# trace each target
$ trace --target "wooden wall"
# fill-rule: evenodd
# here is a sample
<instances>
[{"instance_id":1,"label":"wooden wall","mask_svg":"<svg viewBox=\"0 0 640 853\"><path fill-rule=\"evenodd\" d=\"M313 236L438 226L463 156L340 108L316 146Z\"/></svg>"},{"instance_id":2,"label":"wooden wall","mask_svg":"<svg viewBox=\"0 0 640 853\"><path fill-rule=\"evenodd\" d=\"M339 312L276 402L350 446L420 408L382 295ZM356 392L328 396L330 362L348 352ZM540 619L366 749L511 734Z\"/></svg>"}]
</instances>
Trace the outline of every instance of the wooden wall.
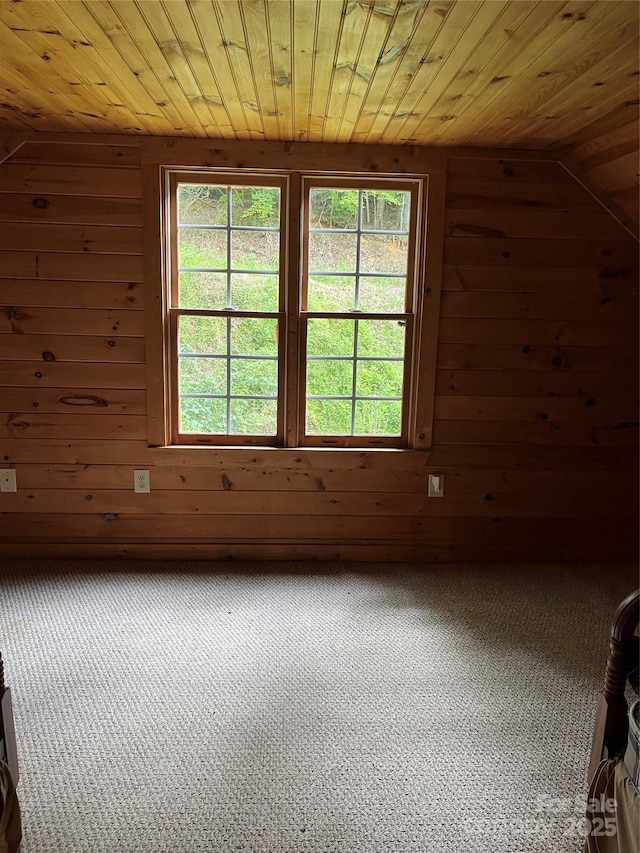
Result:
<instances>
[{"instance_id":1,"label":"wooden wall","mask_svg":"<svg viewBox=\"0 0 640 853\"><path fill-rule=\"evenodd\" d=\"M15 467L19 486L16 494L0 494L0 536L4 552L25 555L227 557L461 560L617 560L634 558L637 539L637 243L556 161L510 161L463 152L449 159L442 297L433 447L430 453L225 451L207 458L207 465L158 465L146 441L144 302L139 138L114 145L88 136L83 144L43 141L34 138L0 169L0 467ZM151 494L133 494L132 469L151 468ZM445 498L426 498L428 471L445 473Z\"/></svg>"}]
</instances>

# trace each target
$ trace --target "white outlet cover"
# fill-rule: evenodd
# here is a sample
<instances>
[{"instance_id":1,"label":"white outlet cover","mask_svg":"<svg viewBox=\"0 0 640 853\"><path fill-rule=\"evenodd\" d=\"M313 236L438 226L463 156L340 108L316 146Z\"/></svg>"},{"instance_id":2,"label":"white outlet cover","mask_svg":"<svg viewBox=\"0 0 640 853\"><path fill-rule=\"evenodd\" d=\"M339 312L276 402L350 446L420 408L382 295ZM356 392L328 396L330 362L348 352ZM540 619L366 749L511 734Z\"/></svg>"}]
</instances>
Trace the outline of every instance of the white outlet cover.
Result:
<instances>
[{"instance_id":1,"label":"white outlet cover","mask_svg":"<svg viewBox=\"0 0 640 853\"><path fill-rule=\"evenodd\" d=\"M133 471L134 479L134 492L139 493L150 493L150 484L149 471L145 469L137 469Z\"/></svg>"},{"instance_id":2,"label":"white outlet cover","mask_svg":"<svg viewBox=\"0 0 640 853\"><path fill-rule=\"evenodd\" d=\"M428 483L428 497L433 498L439 498L444 496L444 475L429 474Z\"/></svg>"},{"instance_id":3,"label":"white outlet cover","mask_svg":"<svg viewBox=\"0 0 640 853\"><path fill-rule=\"evenodd\" d=\"M0 492L17 492L16 475L15 469L0 469Z\"/></svg>"}]
</instances>

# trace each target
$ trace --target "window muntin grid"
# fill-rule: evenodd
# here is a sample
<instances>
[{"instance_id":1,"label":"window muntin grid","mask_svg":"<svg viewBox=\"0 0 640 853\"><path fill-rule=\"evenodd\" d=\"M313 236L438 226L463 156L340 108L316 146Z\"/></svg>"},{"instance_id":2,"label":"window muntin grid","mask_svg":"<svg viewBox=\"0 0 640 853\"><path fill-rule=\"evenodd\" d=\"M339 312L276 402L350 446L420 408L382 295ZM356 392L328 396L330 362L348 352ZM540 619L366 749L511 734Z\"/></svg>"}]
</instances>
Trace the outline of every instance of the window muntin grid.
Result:
<instances>
[{"instance_id":1,"label":"window muntin grid","mask_svg":"<svg viewBox=\"0 0 640 853\"><path fill-rule=\"evenodd\" d=\"M411 360L413 329L413 288L408 286L413 270L411 254L415 249L415 235L417 204L417 186L400 190L394 184L395 196L402 199L400 220L395 227L365 227L363 220L363 196L390 192L384 185L344 189L337 183L323 182L320 193L328 187L357 195L356 213L348 227L323 227L313 210L315 185L308 185L305 270L303 296L306 349L305 356L305 392L303 414L306 444L324 443L323 436L339 436L352 441L361 436L398 439L403 440L406 432L408 371ZM318 320L334 325L348 323L353 329L348 350L328 355L313 351L313 323ZM362 348L362 330L371 322L382 324L379 328L394 329L400 332L401 341L392 355L382 349ZM317 235L336 235L344 247L338 256L347 260L338 271L335 263L322 264L319 260ZM322 361L335 369L336 393L314 393L314 374ZM377 263L369 262L365 240L384 238L394 247L395 255L389 258L377 252ZM315 284L319 279L325 288L333 281L337 290L343 285L339 298L333 297L333 305L321 305L314 292ZM380 284L374 306L366 290L368 284ZM320 407L334 408L335 417L319 417ZM382 368L392 366L396 369L391 382ZM377 407L380 417L365 416L368 408L370 414ZM363 382L363 368L369 370L368 383ZM348 238L352 241L350 252L344 253ZM380 375L377 384L370 381L376 371ZM390 286L396 289L391 294L384 293Z\"/></svg>"},{"instance_id":2,"label":"window muntin grid","mask_svg":"<svg viewBox=\"0 0 640 853\"><path fill-rule=\"evenodd\" d=\"M175 176L174 181L174 231L172 317L175 359L173 375L177 413L174 429L188 440L198 436L237 436L243 439L262 438L272 441L282 434L280 387L280 329L283 319L280 221L282 217L282 184L271 185L197 182ZM274 214L271 223L256 225L243 218L234 202L252 194L270 194ZM184 199L191 193L205 197L195 217L184 213ZM252 247L262 247L266 240L268 244L261 253L252 251Z\"/></svg>"}]
</instances>

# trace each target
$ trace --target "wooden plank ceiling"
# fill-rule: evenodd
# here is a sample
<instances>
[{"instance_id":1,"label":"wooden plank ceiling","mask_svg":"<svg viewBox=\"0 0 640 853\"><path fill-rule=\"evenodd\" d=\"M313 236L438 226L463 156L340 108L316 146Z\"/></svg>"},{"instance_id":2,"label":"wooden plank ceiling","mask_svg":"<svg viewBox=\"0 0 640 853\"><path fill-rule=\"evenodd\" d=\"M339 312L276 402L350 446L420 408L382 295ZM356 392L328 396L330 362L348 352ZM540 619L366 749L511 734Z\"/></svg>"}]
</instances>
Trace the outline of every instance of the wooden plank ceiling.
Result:
<instances>
[{"instance_id":1,"label":"wooden plank ceiling","mask_svg":"<svg viewBox=\"0 0 640 853\"><path fill-rule=\"evenodd\" d=\"M638 2L629 0L305 0L0 0L0 134L18 130L94 132L245 139L557 149L575 153L575 161L631 213L637 207L638 97Z\"/></svg>"}]
</instances>

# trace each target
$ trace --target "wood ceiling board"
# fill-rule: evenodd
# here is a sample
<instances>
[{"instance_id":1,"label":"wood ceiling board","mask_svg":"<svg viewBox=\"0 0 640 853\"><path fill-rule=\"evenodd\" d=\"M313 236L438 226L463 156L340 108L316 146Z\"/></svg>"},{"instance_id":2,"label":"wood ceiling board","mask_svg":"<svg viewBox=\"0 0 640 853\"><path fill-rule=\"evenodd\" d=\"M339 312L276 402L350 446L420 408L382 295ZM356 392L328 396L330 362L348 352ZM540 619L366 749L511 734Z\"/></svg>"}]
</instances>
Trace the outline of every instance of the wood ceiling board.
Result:
<instances>
[{"instance_id":1,"label":"wood ceiling board","mask_svg":"<svg viewBox=\"0 0 640 853\"><path fill-rule=\"evenodd\" d=\"M557 2L546 2L544 6L544 16L540 14L540 4L530 4L528 8L524 7L524 13L516 24L497 33L497 39L503 39L477 72L466 75L466 79L459 75L454 81L455 93L446 91L441 100L444 112L455 117L455 123L442 122L439 115L430 118L429 128L424 122L419 130L435 144L444 144L472 122L474 112L478 111L488 102L499 96L501 89L500 85L506 76L504 68L516 58L522 63L528 45L548 24L566 4L564 0ZM436 104L436 113L441 112ZM463 115L471 109L468 116Z\"/></svg>"},{"instance_id":2,"label":"wood ceiling board","mask_svg":"<svg viewBox=\"0 0 640 853\"><path fill-rule=\"evenodd\" d=\"M286 0L272 0L265 7L270 59L271 78L273 83L278 122L279 138L285 140L294 138L295 104L292 80L292 54L294 47L293 17L295 5Z\"/></svg>"},{"instance_id":3,"label":"wood ceiling board","mask_svg":"<svg viewBox=\"0 0 640 853\"><path fill-rule=\"evenodd\" d=\"M522 136L527 130L542 137L557 137L560 128L563 134L572 132L596 120L637 95L637 78L629 73L628 57L637 53L639 45L638 38L633 39L612 50L598 63L575 79L568 76L555 96L549 98L544 105L545 118L531 118L527 124L523 122L518 132Z\"/></svg>"},{"instance_id":4,"label":"wood ceiling board","mask_svg":"<svg viewBox=\"0 0 640 853\"><path fill-rule=\"evenodd\" d=\"M81 117L75 115L71 104L66 97L58 98L50 89L50 81L40 76L39 66L43 63L42 59L23 43L19 37L4 25L0 24L0 78L4 86L2 105L0 109L11 119L14 115L36 129L48 129L89 131Z\"/></svg>"},{"instance_id":5,"label":"wood ceiling board","mask_svg":"<svg viewBox=\"0 0 640 853\"><path fill-rule=\"evenodd\" d=\"M221 136L221 130L212 105L222 106L222 99L203 51L188 7L181 3L177 4L156 2L143 4L139 9L149 29L153 34L159 49L171 73L179 81L190 108L196 116L206 135Z\"/></svg>"},{"instance_id":6,"label":"wood ceiling board","mask_svg":"<svg viewBox=\"0 0 640 853\"><path fill-rule=\"evenodd\" d=\"M101 25L129 67L129 74L122 79L126 87L132 76L138 80L151 99L147 115L151 119L164 116L166 111L175 121L175 131L180 134L198 136L206 135L202 123L211 124L207 111L198 113L189 102L184 87L189 84L175 74L173 68L160 48L156 37L143 13L147 6L155 8L156 4L109 3L104 0L92 0L89 8L91 13Z\"/></svg>"},{"instance_id":7,"label":"wood ceiling board","mask_svg":"<svg viewBox=\"0 0 640 853\"><path fill-rule=\"evenodd\" d=\"M572 154L586 169L593 168L632 151L638 150L640 125L637 119L621 127L583 144L578 144L572 147Z\"/></svg>"},{"instance_id":8,"label":"wood ceiling board","mask_svg":"<svg viewBox=\"0 0 640 853\"><path fill-rule=\"evenodd\" d=\"M224 32L227 39L238 45L244 45L246 49L242 52L238 46L238 57L246 56L247 72L250 78L255 97L245 101L245 109L258 114L260 121L259 139L280 139L280 132L269 43L270 37L267 24L266 3L227 4L223 3L220 6L224 14Z\"/></svg>"},{"instance_id":9,"label":"wood ceiling board","mask_svg":"<svg viewBox=\"0 0 640 853\"><path fill-rule=\"evenodd\" d=\"M543 70L530 71L548 49L575 24L577 16L584 12L585 4L577 2L562 3L561 8L552 8L553 15L541 18L541 25L534 37L519 45L519 50L514 51L508 48L503 65L483 91L474 93L472 109L460 118L462 138L473 138L481 128L490 132L481 138L494 140L491 144L511 144L513 140L507 123L501 118L499 126L494 126L494 117L505 103L518 103L513 93L521 77L526 74L528 81L525 92L532 86L540 85L538 75L548 73ZM544 3L539 7L544 13L548 12L550 4ZM536 18L540 13L536 10Z\"/></svg>"},{"instance_id":10,"label":"wood ceiling board","mask_svg":"<svg viewBox=\"0 0 640 853\"><path fill-rule=\"evenodd\" d=\"M471 26L478 34L475 46L468 50L475 38L468 29L446 62L439 70L420 103L417 116L409 118L402 131L413 137L432 140L434 130L441 131L444 126L457 119L458 113L457 106L471 82L481 78L483 67L492 62L508 42L508 36L527 16L536 7L534 3L523 2L515 4L510 3L502 6L491 3L483 5L488 17L485 21L479 13ZM485 85L494 85L501 77L490 76ZM487 27L486 20L491 20Z\"/></svg>"},{"instance_id":11,"label":"wood ceiling board","mask_svg":"<svg viewBox=\"0 0 640 853\"><path fill-rule=\"evenodd\" d=\"M330 84L335 66L336 53L344 22L342 11L344 7L344 1L340 4L331 0L319 0L319 13L316 19L316 28L314 40L310 107L309 111L308 140L322 139L325 125L330 96ZM340 13L336 18L336 11L340 7Z\"/></svg>"},{"instance_id":12,"label":"wood ceiling board","mask_svg":"<svg viewBox=\"0 0 640 853\"><path fill-rule=\"evenodd\" d=\"M530 46L536 51L530 62L525 65L520 57L502 73L506 79L497 99L486 109L474 109L473 124L468 130L479 144L499 144L500 138L512 141L520 138L523 125L534 123L540 108L548 116L547 105L550 98L579 78L581 71L575 68L575 63L584 61L585 52L594 52L602 58L619 44L611 37L612 21L616 21L615 10L628 4L594 2L584 13L560 12L553 20L550 26L544 29ZM624 7L618 14L624 13L624 26L628 27L626 11ZM579 37L577 27L586 28Z\"/></svg>"},{"instance_id":13,"label":"wood ceiling board","mask_svg":"<svg viewBox=\"0 0 640 853\"><path fill-rule=\"evenodd\" d=\"M605 116L616 111L628 103L632 102L637 95L637 84L632 80L626 88L620 90L604 100L598 100L597 115L595 109L587 109L578 106L572 113L568 113L563 117L562 126L563 130L572 133L578 131L590 120ZM560 139L558 126L556 125L554 140Z\"/></svg>"},{"instance_id":14,"label":"wood ceiling board","mask_svg":"<svg viewBox=\"0 0 640 853\"><path fill-rule=\"evenodd\" d=\"M361 107L353 123L354 127L350 140L356 142L381 141L383 128L392 121L395 129L399 120L407 118L410 114L402 102L410 90L416 98L420 85L426 85L427 75L434 73L435 67L427 68L443 59L435 54L433 46L448 19L450 24L459 16L459 27L464 25L460 10L455 11L454 2L427 5L421 16L415 18L413 36L403 52L400 62L393 63L392 72L386 79L373 77L369 82Z\"/></svg>"},{"instance_id":15,"label":"wood ceiling board","mask_svg":"<svg viewBox=\"0 0 640 853\"><path fill-rule=\"evenodd\" d=\"M167 15L171 21L174 31L177 35L186 58L200 87L196 98L206 104L213 119L219 130L220 138L234 138L234 132L230 115L224 101L216 70L206 49L194 3L189 6L182 3L169 2L164 7Z\"/></svg>"},{"instance_id":16,"label":"wood ceiling board","mask_svg":"<svg viewBox=\"0 0 640 853\"><path fill-rule=\"evenodd\" d=\"M307 141L309 137L310 108L313 79L314 51L316 23L319 8L313 0L297 0L295 4L291 4L292 22L291 61L291 88L294 138L298 141ZM288 0L282 1L288 4Z\"/></svg>"},{"instance_id":17,"label":"wood ceiling board","mask_svg":"<svg viewBox=\"0 0 640 853\"><path fill-rule=\"evenodd\" d=\"M136 73L135 65L142 69L146 66L144 59L138 55L134 45L124 42L121 23L108 7L93 2L90 10L82 3L75 3L71 9L68 4L49 2L44 4L44 13L54 26L71 41L83 41L92 46L93 51L90 55L93 64L92 79L96 88L105 90L114 103L126 103L132 114L134 123L127 127L119 127L119 131L133 134L159 132L159 128L164 127L167 133L180 133L180 121L173 121L174 113L172 106L164 112L158 110L155 100L139 79L145 72ZM133 70L128 62L134 63Z\"/></svg>"},{"instance_id":18,"label":"wood ceiling board","mask_svg":"<svg viewBox=\"0 0 640 853\"><path fill-rule=\"evenodd\" d=\"M531 66L548 47L574 23L574 16L583 11L586 5L572 1L561 4L559 8L545 2L536 9L535 16L540 20L541 26L533 37L520 43L517 50L513 51L511 42L507 47L498 72L490 80L481 91L474 91L471 108L457 124L450 122L446 135L440 137L444 141L454 141L458 138L473 138L479 128L490 128L490 132L483 137L497 140L496 145L514 144L508 128L502 120L497 128L491 125L491 118L505 100L513 102L513 97L509 95L510 89L522 74L526 74ZM528 135L528 146L533 143L534 137ZM536 145L548 145L547 141L543 143L536 140ZM540 18L539 9L545 12L544 18ZM496 59L502 59L504 54L500 53ZM551 16L546 15L551 10Z\"/></svg>"},{"instance_id":19,"label":"wood ceiling board","mask_svg":"<svg viewBox=\"0 0 640 853\"><path fill-rule=\"evenodd\" d=\"M441 26L444 15L448 8L431 4L401 6L393 16L381 12L379 7L375 6L368 19L367 41L357 64L353 61L346 64L346 73L351 75L350 83L352 95L342 120L341 141L376 141L381 137L375 126L381 120L385 124L399 99L400 92L404 92L412 75L410 69L419 68L429 36L427 30L436 30Z\"/></svg>"},{"instance_id":20,"label":"wood ceiling board","mask_svg":"<svg viewBox=\"0 0 640 853\"><path fill-rule=\"evenodd\" d=\"M374 13L371 7L367 8L353 4L345 8L344 22L333 71L333 85L329 86L330 94L323 137L328 141L337 142L345 138L343 128L347 109L347 104L351 101L351 108L357 114L358 105L367 89L367 84L371 79L372 75L386 31L379 26L381 16ZM349 138L351 127L345 137Z\"/></svg>"},{"instance_id":21,"label":"wood ceiling board","mask_svg":"<svg viewBox=\"0 0 640 853\"><path fill-rule=\"evenodd\" d=\"M48 15L55 7L54 3L45 4L41 7L34 3L28 7L28 20L20 20L20 13L24 8L23 4L0 5L0 21L14 9L15 26L23 25L18 34L35 52L38 58L42 60L41 71L50 88L55 90L52 78L57 82L57 89L67 93L66 99L70 104L73 111L93 132L107 132L114 126L135 127L136 118L128 105L113 98L106 85L96 85L102 82L100 75L109 74L109 68L101 68L101 60L90 42L78 31L59 31Z\"/></svg>"},{"instance_id":22,"label":"wood ceiling board","mask_svg":"<svg viewBox=\"0 0 640 853\"><path fill-rule=\"evenodd\" d=\"M611 161L590 170L591 177L600 185L605 187L608 191L613 192L633 186L637 183L639 167L637 147L636 150L620 158Z\"/></svg>"},{"instance_id":23,"label":"wood ceiling board","mask_svg":"<svg viewBox=\"0 0 640 853\"><path fill-rule=\"evenodd\" d=\"M247 46L243 40L234 41L223 13L227 6L208 0L199 0L191 5L212 66L215 70L225 105L231 119L231 123L236 139L264 139L264 131L259 113L254 109L250 109L248 105L257 103L257 97L252 79Z\"/></svg>"},{"instance_id":24,"label":"wood ceiling board","mask_svg":"<svg viewBox=\"0 0 640 853\"><path fill-rule=\"evenodd\" d=\"M105 117L93 114L92 110L97 110L92 93L89 88L81 89L85 84L76 69L69 68L59 53L63 40L58 32L42 19L35 7L30 10L28 21L23 20L19 13L19 4L0 4L0 22L3 26L0 35L3 55L11 55L10 39L5 38L9 32L24 45L24 62L17 70L27 79L40 88L40 98L46 93L55 95L55 99L68 116L76 118L86 130L106 131L110 126Z\"/></svg>"},{"instance_id":25,"label":"wood ceiling board","mask_svg":"<svg viewBox=\"0 0 640 853\"><path fill-rule=\"evenodd\" d=\"M577 131L564 137L562 147L567 148L584 144L590 141L596 141L608 134L615 134L623 126L640 120L640 100L636 97L630 101L624 103L605 116L595 119L589 124L581 128Z\"/></svg>"},{"instance_id":26,"label":"wood ceiling board","mask_svg":"<svg viewBox=\"0 0 640 853\"><path fill-rule=\"evenodd\" d=\"M146 71L136 73L135 64L144 70L145 64L144 58L138 56L134 45L125 43L121 22L105 4L94 3L87 9L84 4L76 3L71 6L67 3L45 2L43 6L44 13L58 29L66 35L72 44L85 42L85 58L89 57L90 67L87 73L95 88L103 93L113 103L127 105L132 115L132 123L120 129L129 133L157 133L162 126L169 133L179 133L180 124L171 106L167 110L159 111L156 102L160 98L154 98L140 80ZM130 63L134 63L133 70Z\"/></svg>"},{"instance_id":27,"label":"wood ceiling board","mask_svg":"<svg viewBox=\"0 0 640 853\"><path fill-rule=\"evenodd\" d=\"M0 122L7 127L58 131L103 132L219 138L468 146L549 147L588 141L579 133L609 112L628 125L622 108L636 82L638 5L630 0L485 0L360 0L154 0L49 0L0 4L0 63L4 88L0 95Z\"/></svg>"},{"instance_id":28,"label":"wood ceiling board","mask_svg":"<svg viewBox=\"0 0 640 853\"><path fill-rule=\"evenodd\" d=\"M452 6L430 47L429 52L414 75L407 90L397 105L395 112L403 116L399 124L395 122L389 134L390 141L415 143L416 139L412 136L413 130L418 127L426 114L424 106L429 103L429 92L436 78L450 79L464 59L462 45L470 42L470 50L476 43L481 26L488 26L495 21L506 2L480 3L459 2Z\"/></svg>"}]
</instances>

